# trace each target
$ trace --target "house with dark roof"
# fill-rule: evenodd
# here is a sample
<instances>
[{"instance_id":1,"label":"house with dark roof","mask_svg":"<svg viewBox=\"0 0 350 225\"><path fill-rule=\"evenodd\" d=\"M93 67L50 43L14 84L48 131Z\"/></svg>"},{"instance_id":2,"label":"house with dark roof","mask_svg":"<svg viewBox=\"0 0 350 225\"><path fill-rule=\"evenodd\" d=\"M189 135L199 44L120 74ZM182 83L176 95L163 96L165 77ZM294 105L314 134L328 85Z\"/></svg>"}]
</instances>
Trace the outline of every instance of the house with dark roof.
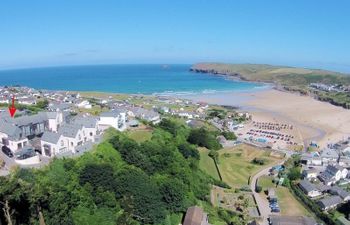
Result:
<instances>
[{"instance_id":1,"label":"house with dark roof","mask_svg":"<svg viewBox=\"0 0 350 225\"><path fill-rule=\"evenodd\" d=\"M330 185L334 184L338 181L347 177L348 171L347 169L342 167L338 165L328 165L325 171L318 176L321 181L326 185Z\"/></svg>"},{"instance_id":2,"label":"house with dark roof","mask_svg":"<svg viewBox=\"0 0 350 225\"><path fill-rule=\"evenodd\" d=\"M66 143L62 134L52 132L48 131L43 134L41 138L41 146L42 154L45 156L52 157L63 152L64 152L68 151L67 147L67 143Z\"/></svg>"},{"instance_id":3,"label":"house with dark roof","mask_svg":"<svg viewBox=\"0 0 350 225\"><path fill-rule=\"evenodd\" d=\"M338 196L331 196L322 199L318 201L318 205L322 208L321 209L325 211L335 208L343 202L343 200Z\"/></svg>"},{"instance_id":4,"label":"house with dark roof","mask_svg":"<svg viewBox=\"0 0 350 225\"><path fill-rule=\"evenodd\" d=\"M350 199L350 193L346 191L342 188L337 186L333 186L329 191L331 194L336 195L342 198L344 202L345 201L349 201Z\"/></svg>"},{"instance_id":5,"label":"house with dark roof","mask_svg":"<svg viewBox=\"0 0 350 225\"><path fill-rule=\"evenodd\" d=\"M28 141L33 138L42 134L46 131L57 130L57 128L63 121L63 116L58 112L39 112L38 114L21 116L16 118L12 118L8 114L4 113L0 116L0 137L2 145L9 147L11 151L15 152L28 145Z\"/></svg>"},{"instance_id":6,"label":"house with dark roof","mask_svg":"<svg viewBox=\"0 0 350 225\"><path fill-rule=\"evenodd\" d=\"M302 180L301 182L300 180L299 186L303 191L306 195L313 198L313 197L317 197L323 194L322 193L322 192L318 190L316 186L309 181L307 180Z\"/></svg>"},{"instance_id":7,"label":"house with dark roof","mask_svg":"<svg viewBox=\"0 0 350 225\"><path fill-rule=\"evenodd\" d=\"M194 206L188 208L183 222L183 225L210 225L208 221L208 216L200 207Z\"/></svg>"},{"instance_id":8,"label":"house with dark roof","mask_svg":"<svg viewBox=\"0 0 350 225\"><path fill-rule=\"evenodd\" d=\"M70 153L76 153L78 149L82 146L88 143L94 143L96 140L96 136L99 135L98 124L98 119L95 117L88 117L78 116L73 118L67 123L58 128L57 132L48 131L43 134L41 140L41 144L42 154L46 156L51 157L61 154Z\"/></svg>"}]
</instances>

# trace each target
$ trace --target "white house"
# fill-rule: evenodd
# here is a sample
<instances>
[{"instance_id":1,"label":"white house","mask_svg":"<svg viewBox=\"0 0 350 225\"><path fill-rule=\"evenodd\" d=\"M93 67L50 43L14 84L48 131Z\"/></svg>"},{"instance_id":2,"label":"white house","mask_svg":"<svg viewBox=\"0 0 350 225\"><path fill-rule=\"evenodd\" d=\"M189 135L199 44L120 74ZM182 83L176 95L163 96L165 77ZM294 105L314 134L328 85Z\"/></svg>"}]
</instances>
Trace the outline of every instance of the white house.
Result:
<instances>
[{"instance_id":1,"label":"white house","mask_svg":"<svg viewBox=\"0 0 350 225\"><path fill-rule=\"evenodd\" d=\"M104 130L110 127L112 127L120 131L124 131L126 128L126 113L119 110L112 110L114 111L105 112L101 113L99 118L98 125L98 126L100 130Z\"/></svg>"},{"instance_id":2,"label":"white house","mask_svg":"<svg viewBox=\"0 0 350 225\"><path fill-rule=\"evenodd\" d=\"M98 122L97 118L93 117L83 117L80 116L73 118L69 124L65 124L58 128L57 132L48 131L43 134L41 138L41 144L42 154L46 156L52 157L57 155L63 153L67 152L76 153L78 147L85 145L88 143L92 143L96 141L95 138L99 133L98 126Z\"/></svg>"},{"instance_id":3,"label":"white house","mask_svg":"<svg viewBox=\"0 0 350 225\"><path fill-rule=\"evenodd\" d=\"M52 157L61 153L68 151L67 144L68 144L64 139L63 135L61 134L48 131L49 132L45 132L41 138L41 144L42 154L45 156Z\"/></svg>"},{"instance_id":4,"label":"white house","mask_svg":"<svg viewBox=\"0 0 350 225\"><path fill-rule=\"evenodd\" d=\"M316 186L307 180L304 180L300 181L299 185L300 187L306 195L313 198L313 197L317 197L323 194L322 193L322 192L317 189Z\"/></svg>"},{"instance_id":5,"label":"white house","mask_svg":"<svg viewBox=\"0 0 350 225\"><path fill-rule=\"evenodd\" d=\"M327 185L331 185L342 179L344 179L346 178L348 174L348 170L338 165L328 165L325 171L318 176L322 182Z\"/></svg>"},{"instance_id":6,"label":"white house","mask_svg":"<svg viewBox=\"0 0 350 225\"><path fill-rule=\"evenodd\" d=\"M83 100L79 102L75 105L79 108L90 109L92 108L92 106L89 101L85 100Z\"/></svg>"},{"instance_id":7,"label":"white house","mask_svg":"<svg viewBox=\"0 0 350 225\"><path fill-rule=\"evenodd\" d=\"M6 113L0 116L0 134L1 144L8 147L14 153L19 150L30 144L28 139L40 135L46 131L57 131L58 128L63 121L63 115L57 112L41 112L35 115L27 116L22 116L17 118L13 118L9 117Z\"/></svg>"},{"instance_id":8,"label":"white house","mask_svg":"<svg viewBox=\"0 0 350 225\"><path fill-rule=\"evenodd\" d=\"M327 149L325 149L321 152L320 156L322 159L322 164L325 165L333 164L337 163L338 157L339 159L339 154L333 149L325 148Z\"/></svg>"},{"instance_id":9,"label":"white house","mask_svg":"<svg viewBox=\"0 0 350 225\"><path fill-rule=\"evenodd\" d=\"M63 115L63 113L59 111L55 112L46 112L48 118L48 122L49 130L55 132L57 132L59 127L61 126L64 120Z\"/></svg>"},{"instance_id":10,"label":"white house","mask_svg":"<svg viewBox=\"0 0 350 225\"><path fill-rule=\"evenodd\" d=\"M79 116L75 118L74 119L72 123L77 124L82 126L82 130L84 139L84 142L88 141L93 142L95 142L95 138L98 134L99 135L98 123L98 119L94 117L85 117Z\"/></svg>"}]
</instances>

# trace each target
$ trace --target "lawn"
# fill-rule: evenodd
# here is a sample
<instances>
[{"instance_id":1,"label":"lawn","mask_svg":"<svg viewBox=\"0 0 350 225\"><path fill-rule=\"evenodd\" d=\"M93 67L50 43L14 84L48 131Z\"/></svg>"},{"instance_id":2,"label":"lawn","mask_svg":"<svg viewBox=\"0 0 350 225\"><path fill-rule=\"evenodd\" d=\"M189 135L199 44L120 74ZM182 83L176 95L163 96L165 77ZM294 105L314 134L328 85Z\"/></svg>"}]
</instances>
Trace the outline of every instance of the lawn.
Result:
<instances>
[{"instance_id":1,"label":"lawn","mask_svg":"<svg viewBox=\"0 0 350 225\"><path fill-rule=\"evenodd\" d=\"M152 130L147 128L143 129L137 129L128 131L127 134L130 138L138 142L142 142L148 140L150 140L152 136Z\"/></svg>"},{"instance_id":2,"label":"lawn","mask_svg":"<svg viewBox=\"0 0 350 225\"><path fill-rule=\"evenodd\" d=\"M270 187L276 188L276 193L278 198L279 205L281 209L281 215L292 216L310 216L310 214L304 207L292 194L289 190L288 188L280 186L276 187L276 186L272 181L273 178L269 176L264 176L259 179L259 184L263 189L262 196L264 194L266 198L265 190L266 190Z\"/></svg>"},{"instance_id":3,"label":"lawn","mask_svg":"<svg viewBox=\"0 0 350 225\"><path fill-rule=\"evenodd\" d=\"M207 173L209 175L218 180L220 180L218 173L213 160L212 158L208 156L209 151L205 148L198 148L200 155L200 160L199 165L200 169Z\"/></svg>"},{"instance_id":4,"label":"lawn","mask_svg":"<svg viewBox=\"0 0 350 225\"><path fill-rule=\"evenodd\" d=\"M271 165L282 159L270 156L271 151L267 150L260 149L249 145L242 144L231 148L224 149L219 151L219 162L218 166L222 176L223 180L232 187L238 188L248 184L249 177L253 175L262 169ZM265 160L265 165L257 165L252 163L253 158L257 158Z\"/></svg>"}]
</instances>

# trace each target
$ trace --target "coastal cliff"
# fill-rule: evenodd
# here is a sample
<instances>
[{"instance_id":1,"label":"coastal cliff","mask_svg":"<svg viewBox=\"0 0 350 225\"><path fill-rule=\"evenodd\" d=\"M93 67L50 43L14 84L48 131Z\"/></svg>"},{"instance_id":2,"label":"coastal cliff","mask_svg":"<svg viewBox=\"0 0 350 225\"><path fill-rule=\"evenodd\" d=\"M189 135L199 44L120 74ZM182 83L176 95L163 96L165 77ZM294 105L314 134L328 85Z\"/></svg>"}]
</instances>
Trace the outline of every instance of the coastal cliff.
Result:
<instances>
[{"instance_id":1,"label":"coastal cliff","mask_svg":"<svg viewBox=\"0 0 350 225\"><path fill-rule=\"evenodd\" d=\"M233 79L238 79L246 81L259 82L272 83L276 89L292 92L297 92L303 95L309 95L318 100L328 102L334 105L350 109L350 75L332 71L316 69L311 69L291 67L281 66L276 66L264 64L235 64L213 63L196 63L190 69L190 71L198 73L205 73L226 76ZM313 83L318 83L328 85L337 85L343 87L342 91L336 91L336 92L321 90L309 87Z\"/></svg>"}]
</instances>

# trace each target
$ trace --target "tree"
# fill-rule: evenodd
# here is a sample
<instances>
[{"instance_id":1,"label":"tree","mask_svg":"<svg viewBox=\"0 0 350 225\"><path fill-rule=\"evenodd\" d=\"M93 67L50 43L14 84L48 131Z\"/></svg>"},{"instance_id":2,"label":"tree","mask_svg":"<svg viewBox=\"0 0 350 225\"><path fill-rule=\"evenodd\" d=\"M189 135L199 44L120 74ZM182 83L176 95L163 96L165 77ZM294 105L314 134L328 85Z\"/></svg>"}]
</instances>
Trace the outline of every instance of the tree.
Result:
<instances>
[{"instance_id":1,"label":"tree","mask_svg":"<svg viewBox=\"0 0 350 225\"><path fill-rule=\"evenodd\" d=\"M210 150L209 154L208 155L212 158L217 162L218 162L219 153L215 150Z\"/></svg>"},{"instance_id":2,"label":"tree","mask_svg":"<svg viewBox=\"0 0 350 225\"><path fill-rule=\"evenodd\" d=\"M200 159L200 156L198 151L196 147L193 146L186 142L187 143L183 143L178 146L178 149L182 155L186 158L190 158L190 157L194 158L198 160Z\"/></svg>"},{"instance_id":3,"label":"tree","mask_svg":"<svg viewBox=\"0 0 350 225\"><path fill-rule=\"evenodd\" d=\"M223 131L222 134L227 140L236 140L237 138L237 136L232 132L227 131Z\"/></svg>"},{"instance_id":4,"label":"tree","mask_svg":"<svg viewBox=\"0 0 350 225\"><path fill-rule=\"evenodd\" d=\"M258 185L257 184L255 190L258 194L259 193L262 191L262 187Z\"/></svg>"},{"instance_id":5,"label":"tree","mask_svg":"<svg viewBox=\"0 0 350 225\"><path fill-rule=\"evenodd\" d=\"M110 165L106 164L89 164L91 165L86 165L80 173L79 177L79 181L81 185L90 184L93 188L95 192L98 188L102 188L103 190L114 191L116 187L115 178L114 174L113 173L113 169Z\"/></svg>"},{"instance_id":6,"label":"tree","mask_svg":"<svg viewBox=\"0 0 350 225\"><path fill-rule=\"evenodd\" d=\"M293 167L295 168L291 168L288 174L288 176L289 180L294 181L292 180L297 180L301 178L301 171L300 167Z\"/></svg>"},{"instance_id":7,"label":"tree","mask_svg":"<svg viewBox=\"0 0 350 225\"><path fill-rule=\"evenodd\" d=\"M215 135L211 132L209 132L206 128L202 127L203 128L196 129L192 129L190 133L188 138L188 142L192 143L202 147L205 147L212 150L218 150L222 148L221 144L217 141Z\"/></svg>"},{"instance_id":8,"label":"tree","mask_svg":"<svg viewBox=\"0 0 350 225\"><path fill-rule=\"evenodd\" d=\"M185 192L186 187L185 186L180 180L176 179L167 179L165 182L160 185L160 193L161 191L163 201L166 203L166 208L173 212L179 212L185 210L184 206Z\"/></svg>"},{"instance_id":9,"label":"tree","mask_svg":"<svg viewBox=\"0 0 350 225\"><path fill-rule=\"evenodd\" d=\"M155 183L153 183L145 173L139 169L136 169L131 167L121 171L117 175L117 180L118 186L117 191L117 195L121 200L121 205L124 209L124 210L130 214L132 218L138 221L143 224L151 224L158 223L164 219L166 213L165 209L164 204L161 199L162 197L158 188Z\"/></svg>"},{"instance_id":10,"label":"tree","mask_svg":"<svg viewBox=\"0 0 350 225\"><path fill-rule=\"evenodd\" d=\"M36 106L41 109L45 109L48 107L49 103L49 102L46 98L45 100L39 101L36 103Z\"/></svg>"}]
</instances>

